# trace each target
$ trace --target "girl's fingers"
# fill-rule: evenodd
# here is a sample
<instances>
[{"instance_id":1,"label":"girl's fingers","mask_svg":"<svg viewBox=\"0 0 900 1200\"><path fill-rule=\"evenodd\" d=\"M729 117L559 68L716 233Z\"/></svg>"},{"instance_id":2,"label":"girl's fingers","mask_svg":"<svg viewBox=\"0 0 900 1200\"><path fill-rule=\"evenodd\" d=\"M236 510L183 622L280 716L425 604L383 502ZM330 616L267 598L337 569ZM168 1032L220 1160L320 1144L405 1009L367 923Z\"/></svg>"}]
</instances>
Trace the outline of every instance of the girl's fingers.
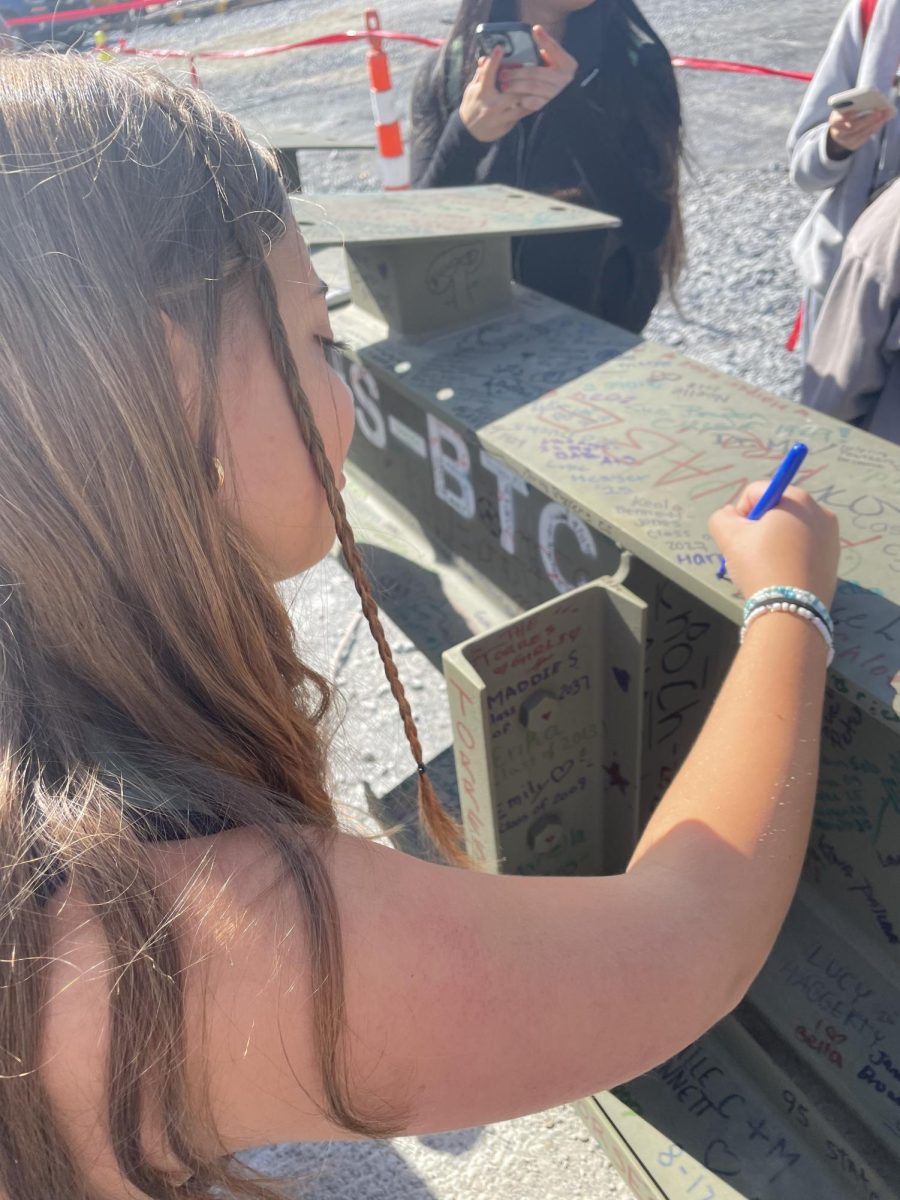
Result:
<instances>
[{"instance_id":1,"label":"girl's fingers","mask_svg":"<svg viewBox=\"0 0 900 1200\"><path fill-rule=\"evenodd\" d=\"M549 66L566 71L573 75L577 68L577 61L540 25L534 25L533 30L534 39L545 61Z\"/></svg>"},{"instance_id":2,"label":"girl's fingers","mask_svg":"<svg viewBox=\"0 0 900 1200\"><path fill-rule=\"evenodd\" d=\"M833 123L831 127L831 135L837 143L848 149L854 150L863 144L889 120L892 114L885 112L879 112L874 114L849 116Z\"/></svg>"},{"instance_id":3,"label":"girl's fingers","mask_svg":"<svg viewBox=\"0 0 900 1200\"><path fill-rule=\"evenodd\" d=\"M864 136L873 132L887 121L893 115L886 110L868 114L856 114L848 117L842 122L843 130L850 136Z\"/></svg>"},{"instance_id":4,"label":"girl's fingers","mask_svg":"<svg viewBox=\"0 0 900 1200\"><path fill-rule=\"evenodd\" d=\"M510 81L503 88L504 94L511 95L518 97L531 96L543 96L547 101L558 95L560 89L556 88L549 88L536 85L528 85L523 82L515 81Z\"/></svg>"},{"instance_id":5,"label":"girl's fingers","mask_svg":"<svg viewBox=\"0 0 900 1200\"><path fill-rule=\"evenodd\" d=\"M506 68L502 73L509 83L517 82L526 85L530 91L539 86L544 86L549 80L557 84L569 78L562 72L552 67L517 67L515 68Z\"/></svg>"},{"instance_id":6,"label":"girl's fingers","mask_svg":"<svg viewBox=\"0 0 900 1200\"><path fill-rule=\"evenodd\" d=\"M868 115L851 125L850 132L859 136L872 132L880 126L883 122L883 117L881 113L877 113Z\"/></svg>"},{"instance_id":7,"label":"girl's fingers","mask_svg":"<svg viewBox=\"0 0 900 1200\"><path fill-rule=\"evenodd\" d=\"M506 79L503 90L508 94L542 96L549 100L558 95L569 83L569 79L550 69L542 68L543 77L534 72L525 77L520 77L518 72L511 72Z\"/></svg>"},{"instance_id":8,"label":"girl's fingers","mask_svg":"<svg viewBox=\"0 0 900 1200\"><path fill-rule=\"evenodd\" d=\"M549 101L547 97L534 95L525 95L517 97L517 106L520 111L533 113L538 111L547 105Z\"/></svg>"},{"instance_id":9,"label":"girl's fingers","mask_svg":"<svg viewBox=\"0 0 900 1200\"><path fill-rule=\"evenodd\" d=\"M494 88L498 90L503 90L498 87L498 76L503 56L503 50L499 47L495 47L487 61L484 71L483 80L486 88Z\"/></svg>"},{"instance_id":10,"label":"girl's fingers","mask_svg":"<svg viewBox=\"0 0 900 1200\"><path fill-rule=\"evenodd\" d=\"M754 481L746 487L734 508L739 516L746 517L767 489L768 481Z\"/></svg>"},{"instance_id":11,"label":"girl's fingers","mask_svg":"<svg viewBox=\"0 0 900 1200\"><path fill-rule=\"evenodd\" d=\"M840 136L848 147L855 149L861 146L883 126L884 122L880 114L873 119L868 117L865 122L857 124L843 131Z\"/></svg>"}]
</instances>

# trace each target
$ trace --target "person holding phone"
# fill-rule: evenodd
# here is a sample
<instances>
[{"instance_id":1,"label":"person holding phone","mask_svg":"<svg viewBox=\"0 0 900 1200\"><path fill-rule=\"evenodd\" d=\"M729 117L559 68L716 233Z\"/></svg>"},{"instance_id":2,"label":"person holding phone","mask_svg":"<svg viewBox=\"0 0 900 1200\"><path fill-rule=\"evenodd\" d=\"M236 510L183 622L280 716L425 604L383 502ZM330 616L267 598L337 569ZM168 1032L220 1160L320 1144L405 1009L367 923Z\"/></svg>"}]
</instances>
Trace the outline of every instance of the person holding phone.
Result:
<instances>
[{"instance_id":1,"label":"person holding phone","mask_svg":"<svg viewBox=\"0 0 900 1200\"><path fill-rule=\"evenodd\" d=\"M819 198L792 241L792 255L804 288L800 343L805 358L821 305L839 263L846 235L875 193L900 173L900 122L896 117L897 79L900 62L900 0L849 0L808 88L788 140L791 180L804 191ZM869 94L848 104L852 92Z\"/></svg>"},{"instance_id":2,"label":"person holding phone","mask_svg":"<svg viewBox=\"0 0 900 1200\"><path fill-rule=\"evenodd\" d=\"M411 130L413 187L461 186L478 183L502 183L560 198L619 216L621 229L516 239L514 247L514 278L538 290L637 333L645 326L665 284L674 291L684 255L679 185L682 136L680 100L668 51L632 0L463 0L444 48L421 66L413 87ZM518 36L512 66L504 57L502 40L493 50L477 29L512 22L531 27L535 61L528 62L527 47Z\"/></svg>"}]
</instances>

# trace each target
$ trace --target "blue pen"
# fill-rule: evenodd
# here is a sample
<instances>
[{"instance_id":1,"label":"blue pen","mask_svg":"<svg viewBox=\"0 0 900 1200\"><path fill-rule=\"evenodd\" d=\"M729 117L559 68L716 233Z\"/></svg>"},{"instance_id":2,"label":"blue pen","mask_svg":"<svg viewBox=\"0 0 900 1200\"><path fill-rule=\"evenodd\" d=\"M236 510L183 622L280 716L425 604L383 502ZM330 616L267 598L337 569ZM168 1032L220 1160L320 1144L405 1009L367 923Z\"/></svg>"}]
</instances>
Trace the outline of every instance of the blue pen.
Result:
<instances>
[{"instance_id":1,"label":"blue pen","mask_svg":"<svg viewBox=\"0 0 900 1200\"><path fill-rule=\"evenodd\" d=\"M808 452L808 447L803 443L798 442L791 447L763 494L748 515L748 520L758 520L769 511L778 505L787 487L791 484ZM721 563L716 575L719 579L724 578L726 573L725 556L721 556Z\"/></svg>"}]
</instances>

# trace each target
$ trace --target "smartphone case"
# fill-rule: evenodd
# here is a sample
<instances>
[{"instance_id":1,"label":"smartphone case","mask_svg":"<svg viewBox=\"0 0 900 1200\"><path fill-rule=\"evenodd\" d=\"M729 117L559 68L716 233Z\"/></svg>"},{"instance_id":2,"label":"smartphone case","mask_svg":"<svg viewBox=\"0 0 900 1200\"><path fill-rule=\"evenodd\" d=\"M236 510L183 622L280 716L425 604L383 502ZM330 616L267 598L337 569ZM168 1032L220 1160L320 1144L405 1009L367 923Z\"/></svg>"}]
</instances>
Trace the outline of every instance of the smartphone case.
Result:
<instances>
[{"instance_id":1,"label":"smartphone case","mask_svg":"<svg viewBox=\"0 0 900 1200\"><path fill-rule=\"evenodd\" d=\"M503 64L509 66L540 66L542 61L529 24L519 22L497 22L481 24L476 27L476 36L481 54L488 57L498 45L504 50Z\"/></svg>"}]
</instances>

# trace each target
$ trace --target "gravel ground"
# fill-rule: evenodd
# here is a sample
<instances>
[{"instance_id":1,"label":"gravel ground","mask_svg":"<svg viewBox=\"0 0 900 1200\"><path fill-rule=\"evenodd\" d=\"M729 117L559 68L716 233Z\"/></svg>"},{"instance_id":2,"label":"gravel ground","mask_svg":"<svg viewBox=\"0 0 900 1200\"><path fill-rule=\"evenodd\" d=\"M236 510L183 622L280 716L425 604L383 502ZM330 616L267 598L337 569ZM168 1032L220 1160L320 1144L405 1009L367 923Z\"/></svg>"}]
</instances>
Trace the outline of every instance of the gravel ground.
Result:
<instances>
[{"instance_id":1,"label":"gravel ground","mask_svg":"<svg viewBox=\"0 0 900 1200\"><path fill-rule=\"evenodd\" d=\"M652 319L646 335L787 397L797 396L799 363L782 349L799 299L787 244L808 203L787 181L784 139L802 93L802 83L685 71L679 77L685 104L691 169L684 182L689 257L678 310L664 303ZM439 1137L397 1139L389 1143L267 1148L248 1156L262 1170L302 1171L307 1177L296 1193L318 1200L468 1200L486 1194L494 1200L620 1200L630 1194L572 1112L562 1109L513 1122ZM329 560L285 591L310 659L337 678L349 715L334 751L335 794L347 805L348 821L364 824L364 783L381 795L410 774L411 760L372 645L359 621L356 596L337 564ZM201 63L202 83L220 102L259 129L289 123L348 138L372 135L362 50L354 46L287 54L247 63ZM795 69L813 69L842 6L841 0L792 0L790 7L772 0L646 0L643 7L674 53L741 60ZM279 0L269 4L178 25L143 24L129 39L142 46L230 49L283 42L360 25L362 5L314 0ZM388 621L398 663L420 725L427 757L449 746L450 736L441 677ZM376 188L378 183L371 155L306 154L303 161L304 186L311 192ZM384 27L440 37L455 6L441 0L383 0L379 7ZM390 51L395 84L405 96L423 50L399 45ZM365 513L351 513L361 537L365 539Z\"/></svg>"},{"instance_id":2,"label":"gravel ground","mask_svg":"<svg viewBox=\"0 0 900 1200\"><path fill-rule=\"evenodd\" d=\"M274 1173L304 1172L295 1194L307 1200L472 1200L483 1197L496 1200L629 1200L632 1195L572 1110L559 1109L510 1122L431 1137L393 1139L387 1143L317 1145L304 1147L273 1147L253 1153L254 1167Z\"/></svg>"},{"instance_id":3,"label":"gravel ground","mask_svg":"<svg viewBox=\"0 0 900 1200\"><path fill-rule=\"evenodd\" d=\"M809 204L787 180L785 138L804 86L794 81L684 70L679 79L685 103L689 165L684 184L689 258L680 293L680 312L664 302L648 325L647 335L780 394L795 398L798 385L798 361L782 349L798 304L798 289L788 250L789 238ZM259 128L291 123L344 137L371 136L371 122L361 46L349 45L243 62L201 62L202 84L226 107ZM761 63L798 70L814 68L843 0L793 0L789 8L772 0L752 5L743 0L646 0L642 7L674 53ZM131 39L135 45L224 49L278 43L359 26L363 3L336 3L325 0L280 0L220 16L187 21L177 26L145 25ZM302 166L307 191L363 190L379 187L373 155L306 153ZM384 0L379 6L383 27L441 37L456 6L431 0ZM413 74L426 49L398 44L390 52L394 82L405 104ZM329 104L310 104L310 96L326 96Z\"/></svg>"}]
</instances>

